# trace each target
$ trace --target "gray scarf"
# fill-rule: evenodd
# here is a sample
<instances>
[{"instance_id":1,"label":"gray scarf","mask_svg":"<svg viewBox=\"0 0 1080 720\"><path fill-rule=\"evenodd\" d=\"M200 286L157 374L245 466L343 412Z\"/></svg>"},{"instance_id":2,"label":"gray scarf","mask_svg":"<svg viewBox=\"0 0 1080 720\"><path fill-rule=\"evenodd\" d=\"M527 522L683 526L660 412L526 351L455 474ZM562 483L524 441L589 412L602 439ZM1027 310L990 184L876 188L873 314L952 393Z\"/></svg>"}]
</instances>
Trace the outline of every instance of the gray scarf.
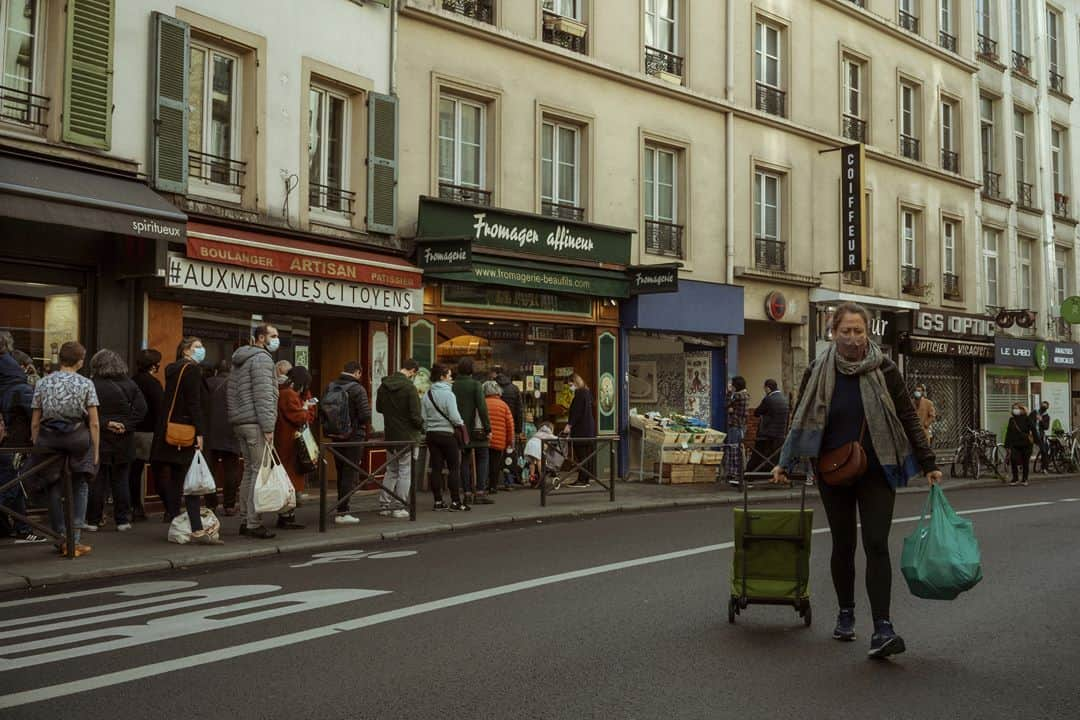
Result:
<instances>
[{"instance_id":1,"label":"gray scarf","mask_svg":"<svg viewBox=\"0 0 1080 720\"><path fill-rule=\"evenodd\" d=\"M835 343L831 343L823 356L811 366L810 376L796 410L790 431L781 452L780 466L790 470L798 460L815 459L819 457L834 389L836 372L858 376L861 397L870 441L891 487L904 486L911 479L921 474L909 441L898 415L881 368L885 358L878 345L870 341L865 358L857 361L847 360L838 353Z\"/></svg>"}]
</instances>

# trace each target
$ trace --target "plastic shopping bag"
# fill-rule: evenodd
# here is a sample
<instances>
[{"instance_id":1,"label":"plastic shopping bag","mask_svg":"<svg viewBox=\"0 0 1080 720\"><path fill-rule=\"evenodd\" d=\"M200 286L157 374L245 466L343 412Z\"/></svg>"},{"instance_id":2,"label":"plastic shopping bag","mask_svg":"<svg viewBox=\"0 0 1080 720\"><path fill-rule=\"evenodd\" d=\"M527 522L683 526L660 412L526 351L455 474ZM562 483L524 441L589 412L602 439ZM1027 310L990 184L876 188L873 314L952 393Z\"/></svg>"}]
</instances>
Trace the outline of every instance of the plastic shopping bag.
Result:
<instances>
[{"instance_id":1,"label":"plastic shopping bag","mask_svg":"<svg viewBox=\"0 0 1080 720\"><path fill-rule=\"evenodd\" d=\"M275 450L267 443L264 451L254 490L254 504L256 513L273 512L288 512L296 507L296 499L295 490L282 463Z\"/></svg>"},{"instance_id":2,"label":"plastic shopping bag","mask_svg":"<svg viewBox=\"0 0 1080 720\"><path fill-rule=\"evenodd\" d=\"M915 596L926 599L952 600L961 593L971 589L982 579L981 556L971 521L958 516L949 504L939 486L933 485L919 522L914 532L904 540L901 569L911 591ZM927 507L931 514L928 522L926 516Z\"/></svg>"},{"instance_id":3,"label":"plastic shopping bag","mask_svg":"<svg viewBox=\"0 0 1080 720\"><path fill-rule=\"evenodd\" d=\"M192 541L192 530L187 512L182 512L173 519L168 531L168 541L178 544L186 544ZM200 519L203 528L216 542L220 537L220 522L212 511L205 507L200 509Z\"/></svg>"},{"instance_id":4,"label":"plastic shopping bag","mask_svg":"<svg viewBox=\"0 0 1080 720\"><path fill-rule=\"evenodd\" d=\"M196 450L186 475L182 491L183 495L208 495L216 492L216 482L208 465L201 451Z\"/></svg>"}]
</instances>

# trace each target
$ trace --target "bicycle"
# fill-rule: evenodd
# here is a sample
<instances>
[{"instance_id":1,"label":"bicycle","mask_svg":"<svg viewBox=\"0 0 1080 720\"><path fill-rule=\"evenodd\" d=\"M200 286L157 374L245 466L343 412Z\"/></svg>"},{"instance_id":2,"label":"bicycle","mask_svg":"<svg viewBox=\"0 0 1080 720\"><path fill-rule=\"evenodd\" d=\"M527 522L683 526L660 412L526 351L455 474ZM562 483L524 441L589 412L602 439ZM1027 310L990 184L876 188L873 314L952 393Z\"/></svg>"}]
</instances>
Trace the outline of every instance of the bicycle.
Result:
<instances>
[{"instance_id":1,"label":"bicycle","mask_svg":"<svg viewBox=\"0 0 1080 720\"><path fill-rule=\"evenodd\" d=\"M1058 474L1077 472L1080 468L1080 430L1076 430L1058 435L1048 436L1047 441L1048 451L1042 465L1044 470L1048 469Z\"/></svg>"},{"instance_id":2,"label":"bicycle","mask_svg":"<svg viewBox=\"0 0 1080 720\"><path fill-rule=\"evenodd\" d=\"M954 477L971 477L977 481L982 477L984 470L992 470L995 477L1003 478L1004 457L994 432L970 428L966 428L961 438L961 442L950 468L950 474Z\"/></svg>"}]
</instances>

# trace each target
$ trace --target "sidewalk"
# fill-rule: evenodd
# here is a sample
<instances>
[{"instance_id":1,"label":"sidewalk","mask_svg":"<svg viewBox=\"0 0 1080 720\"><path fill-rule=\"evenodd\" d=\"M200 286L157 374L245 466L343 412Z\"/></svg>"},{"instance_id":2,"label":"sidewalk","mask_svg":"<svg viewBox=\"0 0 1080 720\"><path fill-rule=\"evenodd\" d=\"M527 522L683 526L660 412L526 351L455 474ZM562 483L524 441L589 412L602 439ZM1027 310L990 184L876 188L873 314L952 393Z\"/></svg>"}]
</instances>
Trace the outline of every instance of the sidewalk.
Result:
<instances>
[{"instance_id":1,"label":"sidewalk","mask_svg":"<svg viewBox=\"0 0 1080 720\"><path fill-rule=\"evenodd\" d=\"M223 546L182 546L167 542L167 527L156 513L127 533L117 533L112 523L97 533L84 532L82 542L93 546L92 554L72 560L58 556L50 543L28 545L0 544L0 591L229 562L285 553L317 552L440 533L457 532L522 523L537 523L610 513L727 505L742 502L742 494L720 483L676 485L663 485L617 482L615 503L609 502L607 492L586 492L564 489L548 496L548 507L540 508L539 491L523 489L497 493L494 506L475 506L467 513L433 512L430 493L418 495L417 521L397 520L377 516L376 493L363 493L354 498L353 507L362 522L353 526L330 526L326 533L318 533L318 494L309 492L309 501L297 510L298 521L308 526L302 530L278 530L274 539L259 540L238 536L239 517L221 517ZM756 489L749 494L752 502L798 500L799 490L784 489ZM951 480L946 485L949 490L1000 485L1000 481ZM901 489L903 493L926 493L925 485ZM816 498L816 491L808 487L808 498ZM1080 476L1048 476L1056 480ZM1047 476L1035 476L1037 482Z\"/></svg>"}]
</instances>

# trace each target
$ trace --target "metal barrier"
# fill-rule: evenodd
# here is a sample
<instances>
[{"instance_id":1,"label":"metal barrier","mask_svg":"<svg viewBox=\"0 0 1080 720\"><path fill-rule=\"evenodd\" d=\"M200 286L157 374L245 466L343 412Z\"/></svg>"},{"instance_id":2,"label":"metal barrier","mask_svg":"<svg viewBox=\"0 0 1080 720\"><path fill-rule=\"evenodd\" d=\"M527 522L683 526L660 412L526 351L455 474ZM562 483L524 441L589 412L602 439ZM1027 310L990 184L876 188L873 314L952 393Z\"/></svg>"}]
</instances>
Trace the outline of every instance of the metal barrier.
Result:
<instances>
[{"instance_id":1,"label":"metal barrier","mask_svg":"<svg viewBox=\"0 0 1080 720\"><path fill-rule=\"evenodd\" d=\"M337 508L329 512L327 508L328 496L326 468L330 458L340 461L350 468L358 472L360 476L354 488L343 497L338 497L338 504L349 499L362 488L365 483L374 481L381 474L385 479L385 467L394 461L407 456L411 460L410 486L408 498L401 497L381 482L377 482L381 490L408 508L411 522L416 520L416 492L418 476L417 468L421 465L422 453L414 453L415 449L423 447L423 443L412 441L378 441L322 442L319 446L327 451L320 453L320 460L318 464L318 477L320 492L319 532L327 532L328 515L338 515ZM372 449L385 449L387 456L385 462L374 470L369 472L355 461L343 454L340 450L349 448Z\"/></svg>"},{"instance_id":2,"label":"metal barrier","mask_svg":"<svg viewBox=\"0 0 1080 720\"><path fill-rule=\"evenodd\" d=\"M65 536L60 535L48 527L1 504L0 512L20 522L24 522L35 530L57 542L64 542L68 550L67 555L71 560L75 558L73 495L73 488L70 473L65 470L61 470L61 481L63 485L63 501L65 517ZM17 473L15 477L0 486L0 495L18 483L20 492L25 492L22 483L63 460L65 456L47 451L36 450L31 447L0 447L0 457L23 455L26 459L35 454L50 456L39 462L31 463L27 469ZM25 465L25 461L20 468Z\"/></svg>"},{"instance_id":3,"label":"metal barrier","mask_svg":"<svg viewBox=\"0 0 1080 720\"><path fill-rule=\"evenodd\" d=\"M582 494L604 492L608 492L610 503L615 501L615 482L617 471L617 450L620 438L616 436L600 436L602 437L579 438L562 437L541 440L540 493L541 506L546 507L548 495L558 492L562 487L559 473L584 473L588 478L601 486L602 490L578 490L573 494ZM600 454L600 443L607 444L609 455L609 475L606 485L593 470L586 465ZM589 443L593 444L592 452L580 459L574 457L573 447ZM563 462L553 469L549 468L549 451L553 460L558 455L564 455ZM569 453L563 453L559 448L560 443L568 443ZM548 490L548 476L550 472L554 478L552 489ZM569 469L565 469L567 459L573 463Z\"/></svg>"}]
</instances>

